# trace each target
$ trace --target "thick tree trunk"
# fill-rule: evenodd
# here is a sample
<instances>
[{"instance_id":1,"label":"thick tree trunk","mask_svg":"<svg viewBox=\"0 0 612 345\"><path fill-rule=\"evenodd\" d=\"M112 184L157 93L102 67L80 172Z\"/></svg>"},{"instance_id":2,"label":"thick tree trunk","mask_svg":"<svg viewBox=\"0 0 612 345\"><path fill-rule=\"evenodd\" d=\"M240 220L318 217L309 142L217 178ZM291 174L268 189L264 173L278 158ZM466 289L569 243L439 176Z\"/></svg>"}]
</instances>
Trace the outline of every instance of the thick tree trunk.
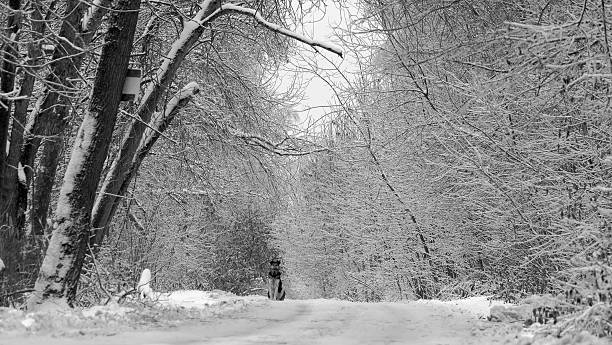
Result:
<instances>
[{"instance_id":1,"label":"thick tree trunk","mask_svg":"<svg viewBox=\"0 0 612 345\"><path fill-rule=\"evenodd\" d=\"M79 278L88 243L90 231L90 217L96 191L107 155L116 119L123 86L128 67L138 16L140 0L119 0L116 10L112 13L94 84L90 106L79 129L61 189L56 212L57 227L54 231L35 286L35 291L28 303L31 308L46 299L52 299L71 304L75 297Z\"/></svg>"},{"instance_id":2,"label":"thick tree trunk","mask_svg":"<svg viewBox=\"0 0 612 345\"><path fill-rule=\"evenodd\" d=\"M4 94L8 94L13 92L15 84L15 76L18 53L17 46L17 37L19 29L20 19L20 15L19 11L21 6L21 0L9 0L9 6L12 11L8 16L7 21L6 37L8 38L1 51L0 72L0 93ZM0 98L0 217L6 219L8 216L8 221L0 222L2 224L12 226L12 214L9 201L9 193L6 175L12 169L17 168L8 165L7 144L9 137L9 126L13 101L9 97L4 96Z\"/></svg>"},{"instance_id":3,"label":"thick tree trunk","mask_svg":"<svg viewBox=\"0 0 612 345\"><path fill-rule=\"evenodd\" d=\"M6 291L6 287L16 285L18 275L21 253L19 249L22 235L19 231L11 204L10 182L10 176L14 176L17 167L9 164L7 152L7 146L12 105L13 101L9 97L0 97L0 258L6 267L0 274L0 291ZM19 29L21 0L9 0L9 6L12 10L7 19L7 28L5 34L8 39L0 51L0 93L5 94L12 93L15 85L15 76L18 53L17 48L17 37ZM4 297L0 295L0 304L4 304Z\"/></svg>"},{"instance_id":4,"label":"thick tree trunk","mask_svg":"<svg viewBox=\"0 0 612 345\"><path fill-rule=\"evenodd\" d=\"M149 122L157 104L172 81L180 65L193 46L199 39L205 28L202 22L219 10L218 0L204 0L201 5L201 9L192 20L186 23L179 37L173 44L169 53L159 68L156 76L144 94L136 115L140 120L132 122L122 141L119 154L112 164L103 184L92 213L92 226L96 231L96 237L92 243L101 244L108 226L121 199L127 190L134 172L134 160L144 133L147 127L144 123Z\"/></svg>"}]
</instances>

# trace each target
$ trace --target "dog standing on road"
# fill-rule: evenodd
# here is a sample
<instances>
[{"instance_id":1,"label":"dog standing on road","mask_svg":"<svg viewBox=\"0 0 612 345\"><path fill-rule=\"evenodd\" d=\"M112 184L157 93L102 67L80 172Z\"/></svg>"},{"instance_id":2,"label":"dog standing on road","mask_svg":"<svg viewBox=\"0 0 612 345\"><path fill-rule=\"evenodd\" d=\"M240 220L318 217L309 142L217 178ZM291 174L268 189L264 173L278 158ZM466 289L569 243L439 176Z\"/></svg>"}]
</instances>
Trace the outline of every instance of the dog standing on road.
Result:
<instances>
[{"instance_id":1,"label":"dog standing on road","mask_svg":"<svg viewBox=\"0 0 612 345\"><path fill-rule=\"evenodd\" d=\"M280 268L280 260L274 259L269 262L271 267L268 276L268 298L272 300L277 300L282 301L285 297L285 291L282 285L281 275Z\"/></svg>"}]
</instances>

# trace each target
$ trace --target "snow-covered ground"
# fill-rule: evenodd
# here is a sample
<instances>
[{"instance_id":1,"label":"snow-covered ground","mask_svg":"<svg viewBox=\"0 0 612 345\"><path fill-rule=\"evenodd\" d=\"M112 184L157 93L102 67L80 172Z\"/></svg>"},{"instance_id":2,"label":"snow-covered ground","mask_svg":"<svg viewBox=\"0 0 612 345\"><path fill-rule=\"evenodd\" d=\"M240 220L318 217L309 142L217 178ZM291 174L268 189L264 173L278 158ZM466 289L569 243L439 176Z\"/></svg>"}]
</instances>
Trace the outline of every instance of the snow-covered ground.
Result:
<instances>
[{"instance_id":1,"label":"snow-covered ground","mask_svg":"<svg viewBox=\"0 0 612 345\"><path fill-rule=\"evenodd\" d=\"M205 309L215 306L229 304L233 304L237 302L244 303L249 303L255 301L260 301L264 298L261 296L237 296L233 294L219 290L208 291L192 290L179 290L168 293L156 293L154 292L150 299L153 302L158 304L163 307Z\"/></svg>"},{"instance_id":2,"label":"snow-covered ground","mask_svg":"<svg viewBox=\"0 0 612 345\"><path fill-rule=\"evenodd\" d=\"M41 344L49 345L62 344L227 344L387 344L391 343L412 344L503 344L506 333L489 331L498 328L498 324L486 324L469 315L454 311L441 305L429 305L421 303L357 303L335 300L289 300L281 302L272 301L259 297L250 297L244 300L250 306L241 312L207 317L198 320L186 321L171 328L139 329L108 334L91 334L86 331L53 336L43 333L31 332L27 334L19 333L0 338L0 344ZM212 308L222 305L214 303L229 297L220 293L219 299L207 293L185 291L168 295L168 304L171 299L174 307L179 305ZM115 310L111 312L116 319L131 312ZM98 317L105 315L100 308L94 315ZM234 301L240 297L233 296Z\"/></svg>"},{"instance_id":3,"label":"snow-covered ground","mask_svg":"<svg viewBox=\"0 0 612 345\"><path fill-rule=\"evenodd\" d=\"M14 336L17 345L19 337L39 335L59 337L112 335L131 330L175 327L196 320L212 319L243 310L250 304L264 303L266 299L260 296L239 297L230 293L215 290L213 291L178 291L170 293L157 293L153 296L144 300L135 298L129 299L120 304L112 302L107 305L73 309L43 308L39 311L30 313L10 308L0 308L0 345L4 345L8 336Z\"/></svg>"},{"instance_id":4,"label":"snow-covered ground","mask_svg":"<svg viewBox=\"0 0 612 345\"><path fill-rule=\"evenodd\" d=\"M151 293L145 307L142 302L134 301L120 305L114 304L52 314L38 313L28 314L12 309L0 309L0 345L112 344L219 344L223 345L244 344L413 344L417 345L440 344L519 344L523 345L602 344L607 342L585 335L562 340L549 337L537 339L525 333L520 322L511 323L487 321L488 311L494 305L510 305L480 297L451 301L424 301L387 303L359 303L327 299L270 301L260 296L241 297L222 291L178 291L171 293Z\"/></svg>"}]
</instances>

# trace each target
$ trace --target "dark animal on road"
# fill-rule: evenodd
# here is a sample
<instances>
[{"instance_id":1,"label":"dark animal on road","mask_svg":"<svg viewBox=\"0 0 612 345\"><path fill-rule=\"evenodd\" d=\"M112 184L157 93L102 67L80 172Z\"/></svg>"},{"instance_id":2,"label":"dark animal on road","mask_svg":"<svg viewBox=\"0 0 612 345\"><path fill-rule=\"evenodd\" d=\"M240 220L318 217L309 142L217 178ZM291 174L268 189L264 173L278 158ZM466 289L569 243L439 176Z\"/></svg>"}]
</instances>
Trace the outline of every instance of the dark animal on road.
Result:
<instances>
[{"instance_id":1,"label":"dark animal on road","mask_svg":"<svg viewBox=\"0 0 612 345\"><path fill-rule=\"evenodd\" d=\"M268 298L272 300L277 300L282 301L285 297L285 291L282 285L281 275L280 268L280 260L274 259L269 262L271 267L268 276Z\"/></svg>"}]
</instances>

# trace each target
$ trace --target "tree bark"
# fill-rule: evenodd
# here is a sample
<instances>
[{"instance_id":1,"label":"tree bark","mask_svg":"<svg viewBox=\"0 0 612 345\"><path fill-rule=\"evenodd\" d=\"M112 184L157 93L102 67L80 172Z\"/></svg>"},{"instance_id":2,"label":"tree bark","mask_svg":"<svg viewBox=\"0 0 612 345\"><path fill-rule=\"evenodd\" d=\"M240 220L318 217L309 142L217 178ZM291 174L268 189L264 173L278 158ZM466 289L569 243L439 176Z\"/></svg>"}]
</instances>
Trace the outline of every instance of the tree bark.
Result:
<instances>
[{"instance_id":1,"label":"tree bark","mask_svg":"<svg viewBox=\"0 0 612 345\"><path fill-rule=\"evenodd\" d=\"M9 6L12 12L8 15L7 22L6 37L8 38L1 51L0 78L0 93L5 95L13 92L15 84L15 76L18 53L17 46L17 38L20 22L20 15L21 0L9 0ZM9 204L9 192L6 176L8 171L17 167L8 166L7 155L7 144L9 137L9 129L12 105L13 101L10 96L2 96L0 99L0 216L3 218L9 217L8 221L0 222L11 227L13 222L11 211Z\"/></svg>"},{"instance_id":2,"label":"tree bark","mask_svg":"<svg viewBox=\"0 0 612 345\"><path fill-rule=\"evenodd\" d=\"M47 225L47 219L51 196L51 189L47 186L53 186L55 181L56 171L53 167L56 167L61 157L63 142L63 138L60 136L49 138L43 146L40 161L36 173L37 177L33 185L32 200L36 200L36 202L32 202L32 206L30 210L30 227L32 235L39 237L44 236Z\"/></svg>"},{"instance_id":3,"label":"tree bark","mask_svg":"<svg viewBox=\"0 0 612 345\"><path fill-rule=\"evenodd\" d=\"M199 39L204 30L203 21L215 13L219 8L218 0L204 0L201 5L201 9L192 20L185 24L184 28L179 37L173 44L169 53L159 68L156 76L144 94L136 115L139 120L133 121L122 140L120 152L113 162L109 171L104 181L92 213L92 226L97 233L93 243L100 245L103 240L106 230L121 198L125 194L133 176L133 162L146 128L146 123L149 122L157 104L172 81L179 67L190 50Z\"/></svg>"},{"instance_id":4,"label":"tree bark","mask_svg":"<svg viewBox=\"0 0 612 345\"><path fill-rule=\"evenodd\" d=\"M120 0L112 13L95 79L90 106L79 129L61 189L56 212L57 227L54 231L35 286L35 291L28 302L30 308L48 299L71 305L74 300L90 233L90 217L96 191L108 152L127 71L134 38L140 5L140 0Z\"/></svg>"},{"instance_id":5,"label":"tree bark","mask_svg":"<svg viewBox=\"0 0 612 345\"><path fill-rule=\"evenodd\" d=\"M21 234L16 226L16 219L10 201L10 192L9 177L15 173L17 167L9 165L7 151L7 143L9 136L9 131L12 103L11 96L0 96L0 263L3 259L5 268L0 274L0 291L5 291L7 286L13 286L18 279L18 275L21 253L17 248L20 248ZM11 11L7 18L7 28L5 34L8 39L0 51L0 93L7 94L13 91L15 83L15 76L18 53L16 42L20 23L20 14L21 0L9 0L9 7ZM0 305L4 304L4 297L0 296Z\"/></svg>"}]
</instances>

